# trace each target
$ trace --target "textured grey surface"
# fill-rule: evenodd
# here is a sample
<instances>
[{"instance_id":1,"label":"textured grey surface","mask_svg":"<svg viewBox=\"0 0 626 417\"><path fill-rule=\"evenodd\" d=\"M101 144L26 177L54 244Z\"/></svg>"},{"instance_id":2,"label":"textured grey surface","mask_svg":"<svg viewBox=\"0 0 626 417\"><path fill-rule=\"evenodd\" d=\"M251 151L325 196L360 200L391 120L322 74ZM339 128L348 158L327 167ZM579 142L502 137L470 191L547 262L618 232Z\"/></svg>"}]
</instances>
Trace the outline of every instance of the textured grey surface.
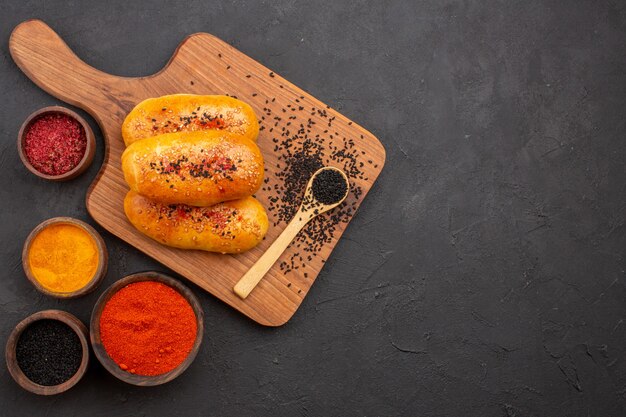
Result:
<instances>
[{"instance_id":1,"label":"textured grey surface","mask_svg":"<svg viewBox=\"0 0 626 417\"><path fill-rule=\"evenodd\" d=\"M4 341L15 324L26 315L46 307L68 310L86 322L100 291L76 301L56 301L38 294L24 277L20 262L22 242L34 225L51 216L68 215L88 220L83 197L103 158L101 136L95 163L82 178L66 184L41 183L21 166L14 144L20 123L34 109L58 102L36 87L12 64L7 43L11 29L26 18L43 18L85 61L107 72L130 76L151 74L163 66L183 37L195 31L212 32L373 131L386 146L388 160L384 171L297 314L284 328L261 328L191 284L206 312L206 339L196 362L182 377L164 387L135 388L116 381L94 361L85 379L68 393L55 398L38 398L19 389L2 366L0 370L0 414L61 416L279 416L626 416L626 297L624 216L626 211L626 11L621 1L405 1L334 2L304 1L147 3L126 1L52 2L13 2L2 5L0 80L3 102L0 117L1 217L0 340ZM111 257L105 287L126 273L162 267L105 232Z\"/></svg>"}]
</instances>

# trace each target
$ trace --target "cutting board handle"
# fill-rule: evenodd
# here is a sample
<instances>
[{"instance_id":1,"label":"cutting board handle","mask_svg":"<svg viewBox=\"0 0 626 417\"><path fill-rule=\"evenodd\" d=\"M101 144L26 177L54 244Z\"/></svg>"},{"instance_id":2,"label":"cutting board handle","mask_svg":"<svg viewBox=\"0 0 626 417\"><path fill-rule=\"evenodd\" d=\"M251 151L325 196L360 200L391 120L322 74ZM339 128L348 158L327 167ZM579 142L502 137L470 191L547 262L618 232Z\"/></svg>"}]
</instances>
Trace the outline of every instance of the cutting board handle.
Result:
<instances>
[{"instance_id":1,"label":"cutting board handle","mask_svg":"<svg viewBox=\"0 0 626 417\"><path fill-rule=\"evenodd\" d=\"M17 66L34 82L40 87L52 95L66 102L84 109L95 115L104 106L111 108L112 97L118 96L124 91L123 87L130 79L115 76L99 71L80 60L59 36L50 27L40 20L33 19L21 23L13 30L9 42L10 53Z\"/></svg>"}]
</instances>

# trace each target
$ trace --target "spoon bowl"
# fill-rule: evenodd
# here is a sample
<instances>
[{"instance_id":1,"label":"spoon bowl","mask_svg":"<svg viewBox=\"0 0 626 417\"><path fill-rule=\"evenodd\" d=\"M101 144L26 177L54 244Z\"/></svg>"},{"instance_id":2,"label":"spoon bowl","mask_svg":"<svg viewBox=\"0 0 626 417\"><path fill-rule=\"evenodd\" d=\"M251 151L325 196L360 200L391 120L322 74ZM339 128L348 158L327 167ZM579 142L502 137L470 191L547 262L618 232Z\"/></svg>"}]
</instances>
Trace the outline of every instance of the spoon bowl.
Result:
<instances>
[{"instance_id":1,"label":"spoon bowl","mask_svg":"<svg viewBox=\"0 0 626 417\"><path fill-rule=\"evenodd\" d=\"M345 173L341 170L335 167L329 167L331 166L321 168L314 173L309 180L305 189L303 200L298 211L294 217L305 214L308 218L307 222L315 217L332 209L343 203L349 192L349 182ZM327 204L320 201L315 197L314 188L314 181L323 171L333 171L339 173L345 182L346 188L345 192L340 199L332 203Z\"/></svg>"}]
</instances>

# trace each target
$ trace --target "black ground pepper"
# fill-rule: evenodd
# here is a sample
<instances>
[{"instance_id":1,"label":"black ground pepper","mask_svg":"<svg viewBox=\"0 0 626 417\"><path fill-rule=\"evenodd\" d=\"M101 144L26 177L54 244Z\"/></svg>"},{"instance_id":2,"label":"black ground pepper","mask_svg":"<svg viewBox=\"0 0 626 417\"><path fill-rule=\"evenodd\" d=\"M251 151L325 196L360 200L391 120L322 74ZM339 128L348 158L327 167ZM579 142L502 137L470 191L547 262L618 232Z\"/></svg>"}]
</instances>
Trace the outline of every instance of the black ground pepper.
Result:
<instances>
[{"instance_id":1,"label":"black ground pepper","mask_svg":"<svg viewBox=\"0 0 626 417\"><path fill-rule=\"evenodd\" d=\"M320 202L327 205L335 204L345 196L347 192L347 184L342 174L336 170L332 169L324 169L314 177L312 185L312 192L315 199Z\"/></svg>"},{"instance_id":2,"label":"black ground pepper","mask_svg":"<svg viewBox=\"0 0 626 417\"><path fill-rule=\"evenodd\" d=\"M67 325L57 320L44 319L33 322L22 332L16 346L16 358L20 368L27 378L38 384L46 386L53 386L65 382L75 375L79 368L82 360L82 345L76 333Z\"/></svg>"}]
</instances>

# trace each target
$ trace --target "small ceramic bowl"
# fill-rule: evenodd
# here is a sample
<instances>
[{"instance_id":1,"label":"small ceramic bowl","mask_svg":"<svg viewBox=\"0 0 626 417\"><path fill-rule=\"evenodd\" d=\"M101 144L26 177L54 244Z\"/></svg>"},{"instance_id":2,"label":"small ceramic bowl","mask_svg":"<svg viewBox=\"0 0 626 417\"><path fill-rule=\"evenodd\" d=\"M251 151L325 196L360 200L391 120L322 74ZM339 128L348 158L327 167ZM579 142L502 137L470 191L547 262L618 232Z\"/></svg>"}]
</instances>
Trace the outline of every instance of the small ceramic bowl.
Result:
<instances>
[{"instance_id":1,"label":"small ceramic bowl","mask_svg":"<svg viewBox=\"0 0 626 417\"><path fill-rule=\"evenodd\" d=\"M156 272L143 272L127 276L117 281L104 292L97 301L92 312L90 326L90 335L92 347L97 358L107 371L117 378L127 383L139 386L154 386L166 383L176 378L188 368L194 360L199 350L203 336L203 311L197 299L189 289L178 281L164 274ZM162 283L171 287L183 296L191 306L196 317L197 331L195 342L189 354L179 366L166 373L154 376L143 376L124 371L119 366L107 353L102 343L100 331L100 319L106 304L117 291L130 284L144 281L153 281Z\"/></svg>"},{"instance_id":2,"label":"small ceramic bowl","mask_svg":"<svg viewBox=\"0 0 626 417\"><path fill-rule=\"evenodd\" d=\"M33 393L41 395L54 395L66 391L78 383L85 373L88 367L89 357L88 330L81 321L71 314L60 310L44 310L36 313L24 319L14 328L9 337L6 345L5 356L6 361L9 372L13 378L22 388ZM77 335L80 341L82 348L82 358L81 363L76 373L68 380L58 385L50 386L44 386L31 381L23 372L17 363L16 352L17 343L23 331L34 322L43 319L58 320L69 326Z\"/></svg>"},{"instance_id":3,"label":"small ceramic bowl","mask_svg":"<svg viewBox=\"0 0 626 417\"><path fill-rule=\"evenodd\" d=\"M95 153L95 137L93 131L88 123L79 115L75 112L67 108L59 106L49 106L33 112L24 122L19 130L17 143L18 151L21 160L28 170L37 176L43 179L53 181L66 181L75 178L84 172L93 161ZM85 131L87 144L84 155L78 165L71 170L63 174L57 175L47 175L37 170L29 161L25 153L25 134L32 123L38 118L47 114L56 114L54 113L68 116L79 122Z\"/></svg>"},{"instance_id":4,"label":"small ceramic bowl","mask_svg":"<svg viewBox=\"0 0 626 417\"><path fill-rule=\"evenodd\" d=\"M54 297L63 299L80 297L94 290L100 283L106 274L108 262L108 252L104 241L101 236L95 229L85 222L69 217L56 217L47 220L36 226L26 239L22 253L22 263L27 279L34 285L36 289L45 294ZM98 252L99 263L93 277L84 287L72 292L55 292L48 289L44 288L36 278L30 267L28 256L32 243L37 234L47 227L59 224L67 224L79 227L87 232L95 241Z\"/></svg>"}]
</instances>

